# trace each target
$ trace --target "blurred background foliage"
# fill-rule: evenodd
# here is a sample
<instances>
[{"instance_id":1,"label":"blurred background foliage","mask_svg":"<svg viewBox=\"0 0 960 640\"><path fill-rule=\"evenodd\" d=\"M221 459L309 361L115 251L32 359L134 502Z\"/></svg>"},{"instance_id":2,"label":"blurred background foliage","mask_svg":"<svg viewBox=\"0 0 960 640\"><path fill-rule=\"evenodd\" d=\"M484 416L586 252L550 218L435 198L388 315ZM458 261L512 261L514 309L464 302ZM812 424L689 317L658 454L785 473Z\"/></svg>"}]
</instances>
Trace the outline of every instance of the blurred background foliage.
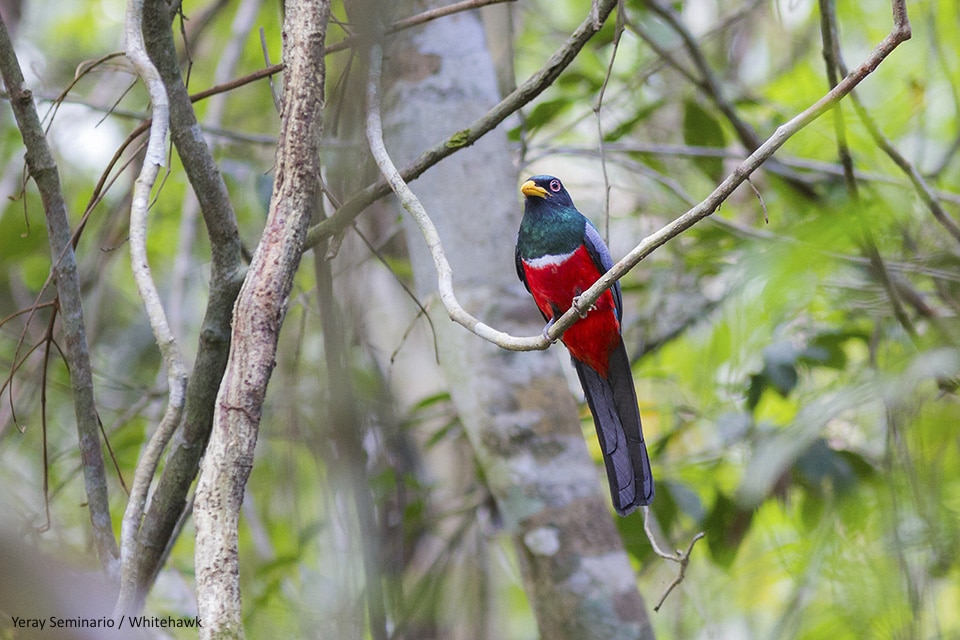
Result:
<instances>
[{"instance_id":1,"label":"blurred background foliage","mask_svg":"<svg viewBox=\"0 0 960 640\"><path fill-rule=\"evenodd\" d=\"M957 401L960 282L957 244L846 100L836 121L829 113L792 138L770 163L708 219L652 255L624 279L627 351L633 355L644 426L659 487L653 512L666 547L683 548L697 531L705 531L682 584L651 619L660 638L960 638L960 405ZM813 0L687 0L663 12L644 0L626 0L619 25L613 18L550 89L496 134L511 137L521 175L544 172L561 176L579 206L607 234L615 258L697 202L745 155L744 128L762 139L829 90L821 48L819 7ZM364 448L382 527L387 610L397 637L537 637L513 555L446 393L430 376L400 395L389 362L421 344L399 339L386 359L357 331L350 335L350 375L364 411ZM364 619L360 541L350 534L351 508L332 460L323 341L313 269L299 273L270 391L241 531L248 633L253 637L363 637ZM46 360L41 345L51 310L10 317L35 303L50 264L40 201L32 185L23 190L23 152L9 108L0 112L0 318L0 361L6 380L0 405L0 498L7 526L51 553L94 569L67 374L54 347ZM19 56L49 127L75 226L108 159L146 111L146 98L122 57L109 60L79 80L57 110L51 101L72 82L78 66L121 47L124 4L118 0L62 0L25 4L16 32ZM78 249L99 409L112 451L111 495L117 524L126 501L119 476L129 479L144 441L164 408L161 364L129 272L125 242L132 171L126 169L93 210ZM947 214L956 218L960 201L960 6L953 0L908 3L914 34L857 91L875 125L924 177ZM232 91L206 130L231 192L246 246L254 248L265 216L278 120L270 85L264 80ZM150 257L189 361L205 302L209 250L195 218L184 218L189 186L174 156L150 221ZM271 62L280 60L279 11L275 2L185 4L191 91L265 67L260 27ZM586 1L527 0L510 5L516 29L515 43L490 35L491 47L505 47L517 79L533 73L586 15ZM889 1L870 0L837 5L840 50L853 67L891 28ZM188 522L148 603L152 613L192 613L193 540ZM649 605L657 602L678 568L653 556L638 516L617 520ZM856 194L845 184L837 128L842 128L857 175ZM330 57L330 82L350 82L348 52ZM436 481L435 465L454 467L465 481L454 491ZM410 279L402 248L390 245L386 262L401 279ZM218 57L233 42L240 52L225 78L218 76ZM600 465L591 421L584 409L583 431ZM354 264L334 263L334 278L346 277ZM335 126L328 125L330 154L339 152ZM708 81L691 53L699 56L712 74ZM202 122L212 101L196 104ZM387 269L368 253L367 266Z\"/></svg>"}]
</instances>

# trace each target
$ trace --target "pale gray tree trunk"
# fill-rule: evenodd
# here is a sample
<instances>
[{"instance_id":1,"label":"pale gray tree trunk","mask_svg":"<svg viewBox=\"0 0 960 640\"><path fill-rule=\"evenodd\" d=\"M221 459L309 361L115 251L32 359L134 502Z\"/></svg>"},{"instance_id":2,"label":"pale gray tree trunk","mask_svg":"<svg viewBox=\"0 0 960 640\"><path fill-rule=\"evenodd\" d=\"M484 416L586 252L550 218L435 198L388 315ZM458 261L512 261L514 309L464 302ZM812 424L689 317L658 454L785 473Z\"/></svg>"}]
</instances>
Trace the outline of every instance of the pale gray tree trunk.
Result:
<instances>
[{"instance_id":1,"label":"pale gray tree trunk","mask_svg":"<svg viewBox=\"0 0 960 640\"><path fill-rule=\"evenodd\" d=\"M505 352L451 323L435 299L431 309L438 336L441 364L452 396L507 527L514 535L527 593L537 617L541 638L560 639L652 637L652 632L630 563L612 519L600 472L590 458L581 434L577 411L555 351L526 353ZM467 310L491 325L518 335L536 335L544 325L514 272L513 251L521 211L517 189L519 180L502 127L428 171L411 185L436 223L453 270L457 295ZM388 148L396 164L403 167L427 146L462 129L499 100L492 62L478 16L469 12L445 18L390 38L387 49L385 122ZM433 262L416 226L405 214L403 219L418 295L426 301L437 291ZM423 3L404 2L405 16L423 8Z\"/></svg>"}]
</instances>

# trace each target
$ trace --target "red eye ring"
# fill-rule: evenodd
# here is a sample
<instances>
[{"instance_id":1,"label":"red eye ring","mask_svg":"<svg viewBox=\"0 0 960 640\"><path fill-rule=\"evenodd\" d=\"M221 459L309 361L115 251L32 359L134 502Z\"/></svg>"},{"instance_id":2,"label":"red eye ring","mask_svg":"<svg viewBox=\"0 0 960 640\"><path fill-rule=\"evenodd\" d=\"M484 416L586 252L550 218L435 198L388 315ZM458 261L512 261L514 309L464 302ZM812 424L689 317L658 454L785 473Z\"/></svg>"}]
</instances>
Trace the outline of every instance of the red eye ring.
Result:
<instances>
[{"instance_id":1,"label":"red eye ring","mask_svg":"<svg viewBox=\"0 0 960 640\"><path fill-rule=\"evenodd\" d=\"M550 190L554 192L559 192L562 188L560 181L556 179L550 180L549 186Z\"/></svg>"}]
</instances>

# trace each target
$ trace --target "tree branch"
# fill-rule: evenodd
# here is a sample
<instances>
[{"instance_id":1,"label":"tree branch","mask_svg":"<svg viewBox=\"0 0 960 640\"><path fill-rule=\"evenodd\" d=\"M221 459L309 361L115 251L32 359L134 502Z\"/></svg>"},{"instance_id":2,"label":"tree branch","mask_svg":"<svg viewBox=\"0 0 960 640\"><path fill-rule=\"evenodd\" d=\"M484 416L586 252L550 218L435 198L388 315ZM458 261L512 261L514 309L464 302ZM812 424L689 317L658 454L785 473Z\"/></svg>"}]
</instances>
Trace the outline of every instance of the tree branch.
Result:
<instances>
[{"instance_id":1,"label":"tree branch","mask_svg":"<svg viewBox=\"0 0 960 640\"><path fill-rule=\"evenodd\" d=\"M604 144L607 152L616 151L626 154L631 153L685 157L713 157L735 159L741 159L746 155L742 150L732 148L707 147L692 145L666 144L635 142L626 143L609 142ZM780 163L803 172L820 173L820 177L804 176L808 180L824 180L831 176L844 178L844 168L841 164L790 156L780 156ZM554 154L598 155L595 149L575 146L557 146L539 149L537 156L528 159L532 162ZM854 170L855 180L894 185L906 185L910 182L883 173ZM960 205L960 194L939 189L931 189L931 194L940 201ZM761 167L766 171L780 175L778 168L767 162Z\"/></svg>"},{"instance_id":2,"label":"tree branch","mask_svg":"<svg viewBox=\"0 0 960 640\"><path fill-rule=\"evenodd\" d=\"M95 546L104 570L114 579L118 578L117 549L109 507L108 492L100 441L100 420L96 406L76 260L71 239L71 232L57 166L48 145L29 90L25 88L23 75L5 24L0 17L0 72L10 96L10 101L26 150L26 165L39 190L46 218L52 263L52 277L56 281L64 333L64 352L68 364L76 418L80 454Z\"/></svg>"},{"instance_id":3,"label":"tree branch","mask_svg":"<svg viewBox=\"0 0 960 640\"><path fill-rule=\"evenodd\" d=\"M755 151L761 142L760 137L752 126L742 118L734 105L724 93L722 83L711 68L702 51L697 40L684 24L676 10L670 5L657 0L647 0L645 4L655 14L661 17L666 23L680 38L686 51L698 73L699 77L690 72L677 62L670 53L656 46L653 39L646 31L635 25L631 27L649 44L657 49L660 56L671 66L676 69L683 75L706 97L711 101L732 126L740 142L750 151ZM816 197L815 192L788 168L778 166L778 172L785 180L806 197ZM779 165L777 159L771 159L770 164Z\"/></svg>"},{"instance_id":4,"label":"tree branch","mask_svg":"<svg viewBox=\"0 0 960 640\"><path fill-rule=\"evenodd\" d=\"M518 339L489 327L467 312L459 303L453 290L452 270L444 252L438 231L421 203L406 183L403 177L392 161L384 145L381 116L380 95L383 55L382 45L378 42L371 47L367 96L366 136L373 158L387 183L416 222L430 251L438 276L438 286L440 298L450 318L484 339L507 348L523 349L525 339Z\"/></svg>"},{"instance_id":5,"label":"tree branch","mask_svg":"<svg viewBox=\"0 0 960 640\"><path fill-rule=\"evenodd\" d=\"M142 454L135 473L121 528L121 583L123 587L115 613L122 614L129 611L134 595L132 587L137 534L144 511L148 492L163 450L179 424L183 411L186 389L187 375L178 346L169 326L148 262L146 240L151 191L165 159L169 112L167 94L158 72L146 52L141 27L143 19L143 0L129 0L125 27L127 56L148 88L152 105L152 122L143 165L133 189L129 235L132 271L152 329L167 370L168 402L162 418Z\"/></svg>"},{"instance_id":6,"label":"tree branch","mask_svg":"<svg viewBox=\"0 0 960 640\"><path fill-rule=\"evenodd\" d=\"M822 55L824 59L829 86L832 90L837 85L842 68L840 62L839 39L839 32L836 21L835 0L819 0L821 19ZM844 179L849 193L855 200L858 196L858 189L852 157L846 139L846 130L843 119L841 104L833 112L833 122L839 159L843 168Z\"/></svg>"},{"instance_id":7,"label":"tree branch","mask_svg":"<svg viewBox=\"0 0 960 640\"><path fill-rule=\"evenodd\" d=\"M701 531L693 535L686 551L678 549L675 554L664 551L659 542L654 530L661 534L660 529L649 506L643 506L643 529L655 555L663 559L678 563L680 567L677 575L665 590L654 609L655 613L659 611L666 599L675 587L679 585L684 579L694 546L700 540L705 537L705 533Z\"/></svg>"},{"instance_id":8,"label":"tree branch","mask_svg":"<svg viewBox=\"0 0 960 640\"><path fill-rule=\"evenodd\" d=\"M923 202L935 219L949 234L956 242L960 242L960 225L942 207L935 192L929 185L919 171L893 144L884 134L865 108L858 95L854 92L850 96L853 107L862 123L877 146L900 168L910 181ZM843 64L840 60L841 69Z\"/></svg>"}]
</instances>

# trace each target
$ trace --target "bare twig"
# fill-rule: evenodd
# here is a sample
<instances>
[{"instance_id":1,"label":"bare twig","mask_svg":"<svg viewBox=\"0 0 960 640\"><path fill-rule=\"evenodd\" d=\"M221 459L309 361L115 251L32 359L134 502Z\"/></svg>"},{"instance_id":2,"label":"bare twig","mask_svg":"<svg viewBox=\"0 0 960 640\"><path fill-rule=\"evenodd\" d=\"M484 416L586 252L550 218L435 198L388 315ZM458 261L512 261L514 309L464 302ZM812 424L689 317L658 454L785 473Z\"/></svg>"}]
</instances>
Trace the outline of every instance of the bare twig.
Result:
<instances>
[{"instance_id":1,"label":"bare twig","mask_svg":"<svg viewBox=\"0 0 960 640\"><path fill-rule=\"evenodd\" d=\"M852 104L860 119L875 142L904 173L913 185L919 196L938 223L944 228L955 241L960 242L960 225L943 208L936 194L918 170L892 143L883 133L868 112L859 97L854 93L851 97Z\"/></svg>"},{"instance_id":2,"label":"bare twig","mask_svg":"<svg viewBox=\"0 0 960 640\"><path fill-rule=\"evenodd\" d=\"M836 22L835 0L819 0L821 19L821 35L823 43L822 53L825 63L829 86L832 90L837 85L841 70L839 46L839 33ZM848 192L854 199L858 196L858 190L852 158L846 139L846 130L844 124L841 104L833 112L833 122L839 158L843 169L844 177Z\"/></svg>"},{"instance_id":3,"label":"bare twig","mask_svg":"<svg viewBox=\"0 0 960 640\"><path fill-rule=\"evenodd\" d=\"M693 548L697 541L704 537L704 532L698 532L691 541L685 553L678 549L676 560L680 565L680 569L677 576L667 588L654 608L657 613L673 589L683 581Z\"/></svg>"},{"instance_id":4,"label":"bare twig","mask_svg":"<svg viewBox=\"0 0 960 640\"><path fill-rule=\"evenodd\" d=\"M611 76L624 29L625 19L623 0L618 0L618 8L614 38L609 63L593 109L595 117L598 137L597 141L604 187L604 238L609 245L610 192L611 188L608 177L604 137L601 116L604 96Z\"/></svg>"},{"instance_id":5,"label":"bare twig","mask_svg":"<svg viewBox=\"0 0 960 640\"><path fill-rule=\"evenodd\" d=\"M644 531L654 553L659 557L679 564L680 568L677 576L666 589L654 609L657 612L675 587L683 581L692 552L696 543L705 536L704 532L699 532L693 536L686 551L677 549L676 553L668 553L662 549L650 524L653 518L649 506L643 506Z\"/></svg>"},{"instance_id":6,"label":"bare twig","mask_svg":"<svg viewBox=\"0 0 960 640\"><path fill-rule=\"evenodd\" d=\"M366 236L355 224L353 230L373 255L387 270L416 307L418 311L401 340L401 344L391 355L390 361L393 362L403 343L406 339L414 323L421 317L427 321L431 334L436 364L440 363L439 346L435 328L432 317L411 288L395 270L380 250Z\"/></svg>"},{"instance_id":7,"label":"bare twig","mask_svg":"<svg viewBox=\"0 0 960 640\"><path fill-rule=\"evenodd\" d=\"M73 80L61 91L57 98L55 98L44 116L43 120L47 122L47 133L53 121L59 108L76 84L88 74L101 65L114 58L125 55L121 52L112 52L94 60L81 63L76 69ZM125 90L122 95L126 94Z\"/></svg>"},{"instance_id":8,"label":"bare twig","mask_svg":"<svg viewBox=\"0 0 960 640\"><path fill-rule=\"evenodd\" d=\"M54 342L53 337L57 308L54 306L54 311L51 315L47 328L44 343L44 347L41 386L41 419L43 474L43 494L44 500L45 522L38 530L44 532L50 529L50 504L49 481L49 458L46 402L47 384L47 376L49 367L50 347Z\"/></svg>"},{"instance_id":9,"label":"bare twig","mask_svg":"<svg viewBox=\"0 0 960 640\"><path fill-rule=\"evenodd\" d=\"M282 113L282 103L280 95L278 93L272 76L268 76L268 81L274 105L277 113ZM271 63L264 28L260 27L259 31L261 46L265 64L269 67L275 66Z\"/></svg>"},{"instance_id":10,"label":"bare twig","mask_svg":"<svg viewBox=\"0 0 960 640\"><path fill-rule=\"evenodd\" d=\"M447 5L424 11L420 14L399 20L385 30L387 35L411 28L439 18L493 4L498 4L506 2L513 2L517 0L462 0ZM328 53L335 49L331 48Z\"/></svg>"},{"instance_id":11,"label":"bare twig","mask_svg":"<svg viewBox=\"0 0 960 640\"><path fill-rule=\"evenodd\" d=\"M762 210L765 224L769 224L769 217L767 208L763 197L761 192L755 185L752 180L748 178L747 182L753 191L757 198Z\"/></svg>"},{"instance_id":12,"label":"bare twig","mask_svg":"<svg viewBox=\"0 0 960 640\"><path fill-rule=\"evenodd\" d=\"M34 303L29 307L14 313L0 321L1 327L12 318L24 314L28 315L17 341L9 371L0 386L0 395L9 387L8 399L11 418L20 434L24 432L24 428L18 422L14 400L13 381L20 368L25 365L29 358L47 339L45 334L43 339L33 345L21 356L21 351L27 339L30 324L34 316L39 309L53 306L52 315L54 319L59 311L58 301L56 297L51 302L41 303L39 295ZM47 287L52 280L52 270L42 289Z\"/></svg>"}]
</instances>

